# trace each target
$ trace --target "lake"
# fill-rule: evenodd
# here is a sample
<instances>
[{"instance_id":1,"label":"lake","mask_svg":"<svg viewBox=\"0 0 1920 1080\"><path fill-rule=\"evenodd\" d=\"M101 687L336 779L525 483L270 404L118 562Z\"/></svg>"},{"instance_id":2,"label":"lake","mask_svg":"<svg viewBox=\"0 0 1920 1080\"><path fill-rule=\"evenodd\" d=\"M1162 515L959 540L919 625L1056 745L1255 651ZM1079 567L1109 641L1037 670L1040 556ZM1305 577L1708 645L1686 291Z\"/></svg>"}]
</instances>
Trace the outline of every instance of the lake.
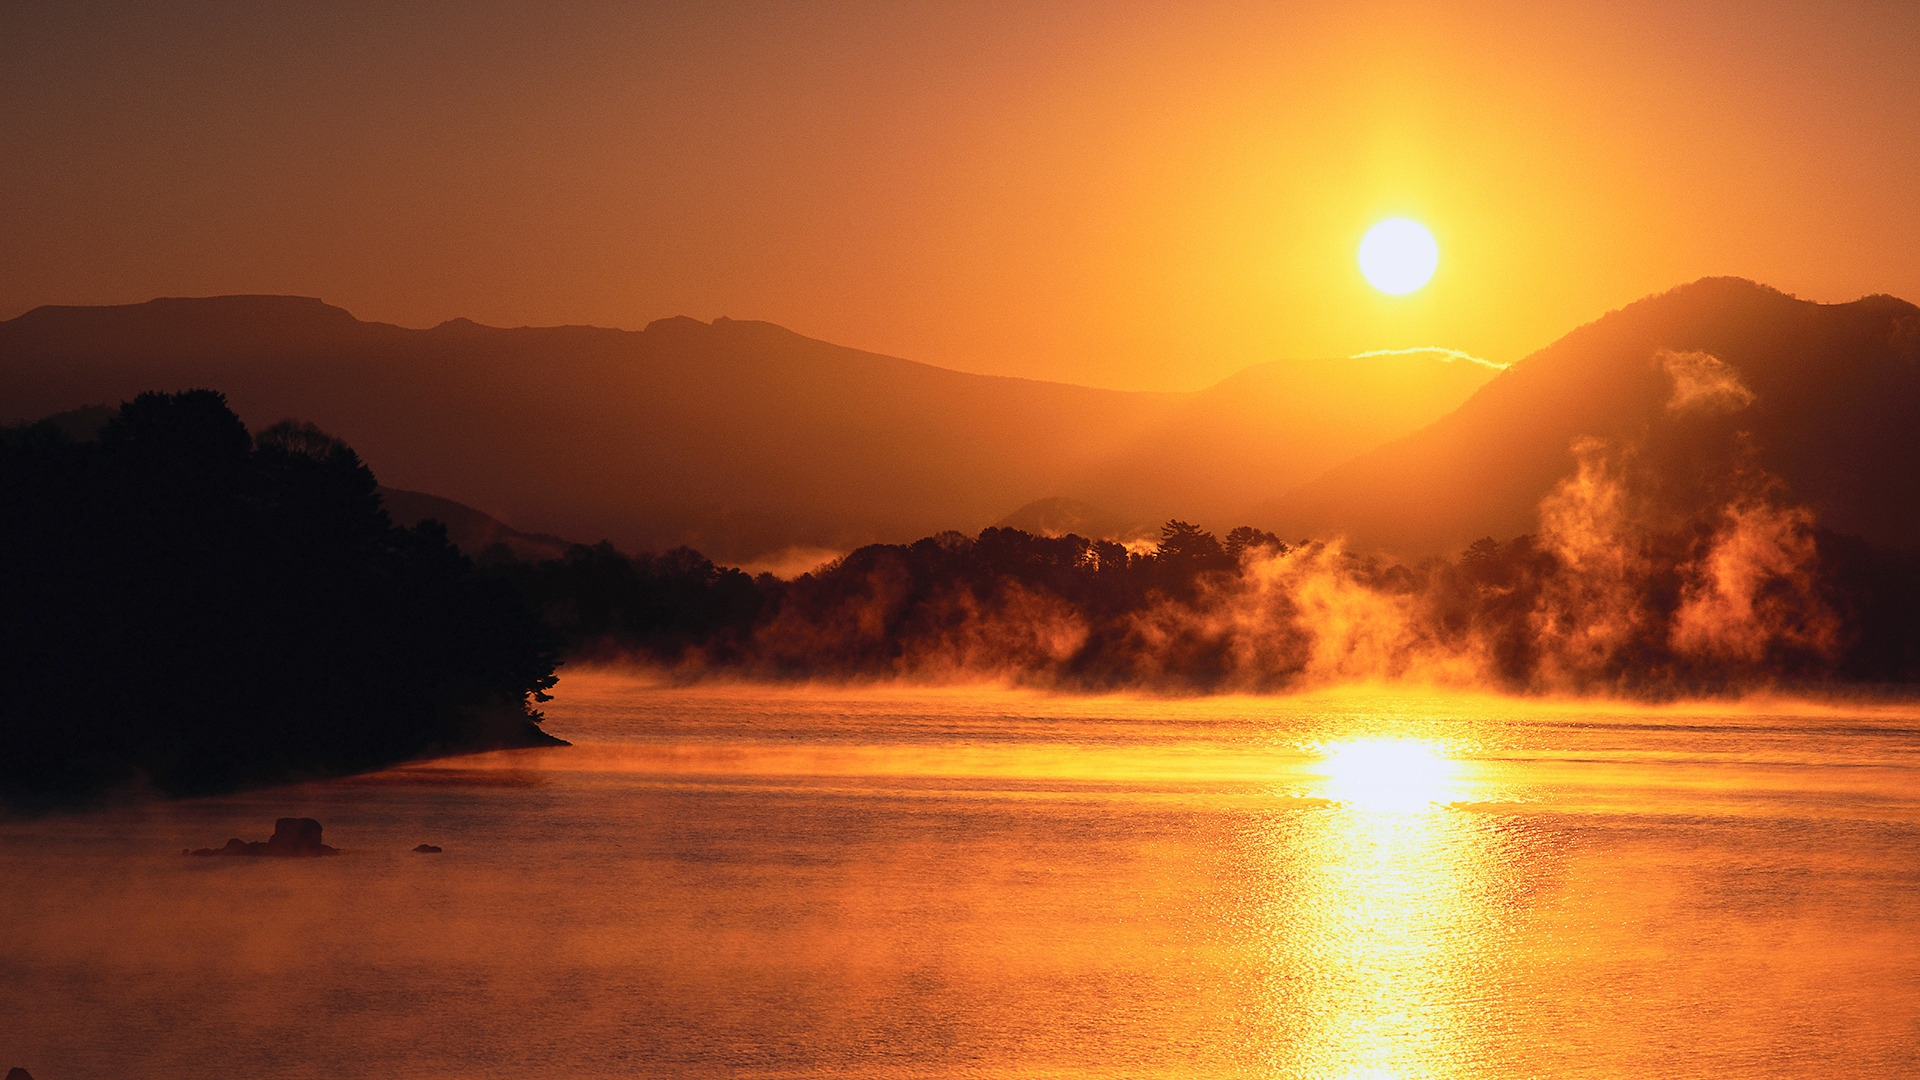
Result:
<instances>
[{"instance_id":1,"label":"lake","mask_svg":"<svg viewBox=\"0 0 1920 1080\"><path fill-rule=\"evenodd\" d=\"M1272 698L1059 697L1003 690L667 688L613 672L575 672L560 684L546 726L576 747L494 753L243 795L0 823L0 1067L26 1066L38 1080L329 1077L1289 1077L1364 1080L1567 1077L1920 1076L1920 708L1775 702L1648 707L1372 690ZM278 816L317 817L341 857L297 860L183 858L180 849L265 838Z\"/></svg>"}]
</instances>

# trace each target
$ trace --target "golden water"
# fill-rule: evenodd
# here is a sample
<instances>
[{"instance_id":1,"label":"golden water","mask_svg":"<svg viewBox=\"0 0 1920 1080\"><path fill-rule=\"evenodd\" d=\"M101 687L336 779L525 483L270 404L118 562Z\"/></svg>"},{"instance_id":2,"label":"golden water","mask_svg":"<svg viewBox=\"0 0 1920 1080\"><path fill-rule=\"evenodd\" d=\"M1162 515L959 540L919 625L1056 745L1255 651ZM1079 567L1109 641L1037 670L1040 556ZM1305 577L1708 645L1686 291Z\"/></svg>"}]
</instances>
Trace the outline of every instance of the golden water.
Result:
<instances>
[{"instance_id":1,"label":"golden water","mask_svg":"<svg viewBox=\"0 0 1920 1080\"><path fill-rule=\"evenodd\" d=\"M655 688L612 674L565 680L547 725L579 746L483 755L243 796L0 824L0 1066L23 1065L41 1080L197 1077L1304 1077L1350 1080L1557 1077L1920 1076L1920 711L1780 704L1648 709L1361 692L1303 698L1089 699L978 691L792 691ZM342 857L311 860L188 859L179 849L262 837L282 815L317 816Z\"/></svg>"}]
</instances>

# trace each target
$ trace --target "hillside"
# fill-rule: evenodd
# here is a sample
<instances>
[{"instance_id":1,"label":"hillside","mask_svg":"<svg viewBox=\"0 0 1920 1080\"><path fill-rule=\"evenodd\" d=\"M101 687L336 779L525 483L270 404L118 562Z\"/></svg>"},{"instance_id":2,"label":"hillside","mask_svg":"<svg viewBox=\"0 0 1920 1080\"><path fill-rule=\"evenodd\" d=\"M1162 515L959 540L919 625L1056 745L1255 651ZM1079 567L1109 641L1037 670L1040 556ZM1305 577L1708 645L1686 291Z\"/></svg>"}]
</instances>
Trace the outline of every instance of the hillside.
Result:
<instances>
[{"instance_id":1,"label":"hillside","mask_svg":"<svg viewBox=\"0 0 1920 1080\"><path fill-rule=\"evenodd\" d=\"M1244 523L1248 508L1268 497L1291 489L1364 452L1420 428L1470 396L1498 372L1498 367L1429 350L1318 361L1283 360L1251 366L1212 386L1174 401L1154 430L1088 472L1080 489L1086 500L1102 507L1133 505L1148 491L1161 501L1156 512L1137 517L1154 531L1169 515L1216 522L1223 528Z\"/></svg>"},{"instance_id":2,"label":"hillside","mask_svg":"<svg viewBox=\"0 0 1920 1080\"><path fill-rule=\"evenodd\" d=\"M427 493L398 490L382 486L376 489L383 507L397 527L412 528L427 520L435 520L445 527L449 541L470 557L482 558L498 546L504 546L514 558L525 561L541 561L563 557L572 544L562 538L541 534L530 534L512 528L479 510Z\"/></svg>"},{"instance_id":3,"label":"hillside","mask_svg":"<svg viewBox=\"0 0 1920 1080\"><path fill-rule=\"evenodd\" d=\"M1590 438L1589 453L1606 454L1613 470L1629 472L1637 493L1673 514L1696 513L1730 497L1729 484L1776 485L1769 496L1812 508L1821 526L1890 546L1912 548L1920 534L1920 456L1912 451L1912 433L1920 427L1920 307L1883 295L1831 306L1802 301L1746 280L1714 277L1642 300L1576 330L1496 376L1455 411L1424 429L1360 456L1256 511L1256 523L1288 535L1345 534L1358 544L1411 556L1459 551L1480 536L1509 537L1537 529L1539 503L1576 470L1575 440Z\"/></svg>"},{"instance_id":4,"label":"hillside","mask_svg":"<svg viewBox=\"0 0 1920 1080\"><path fill-rule=\"evenodd\" d=\"M484 511L518 530L658 551L685 542L722 559L745 560L799 545L842 549L873 540L903 540L949 528L974 531L1041 497L1081 498L1124 520L1152 522L1176 514L1222 526L1265 493L1284 491L1344 457L1445 414L1492 370L1425 357L1394 358L1407 374L1435 366L1439 375L1390 380L1391 393L1368 382L1374 368L1350 361L1257 368L1200 394L1134 393L963 373L815 341L763 322L669 318L635 331L582 327L495 329L458 319L424 331L361 321L314 298L233 296L107 307L44 307L0 324L0 422L31 419L84 405L119 402L147 389L217 388L253 428L298 416L349 442L396 489L427 491ZM1330 397L1350 407L1297 406Z\"/></svg>"}]
</instances>

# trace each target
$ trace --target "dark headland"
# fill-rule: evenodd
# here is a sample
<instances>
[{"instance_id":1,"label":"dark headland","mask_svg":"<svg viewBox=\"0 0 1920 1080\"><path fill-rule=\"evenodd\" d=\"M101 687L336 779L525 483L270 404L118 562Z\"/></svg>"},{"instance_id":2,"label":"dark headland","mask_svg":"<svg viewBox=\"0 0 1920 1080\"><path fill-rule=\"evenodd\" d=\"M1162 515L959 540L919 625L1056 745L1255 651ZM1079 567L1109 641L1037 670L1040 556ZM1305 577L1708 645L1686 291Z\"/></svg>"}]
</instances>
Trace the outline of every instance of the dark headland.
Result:
<instances>
[{"instance_id":1,"label":"dark headland","mask_svg":"<svg viewBox=\"0 0 1920 1080\"><path fill-rule=\"evenodd\" d=\"M29 809L78 805L123 789L186 796L370 769L420 757L491 748L554 745L532 708L554 681L555 655L538 620L505 583L478 574L435 523L397 529L380 505L373 474L350 448L309 425L287 422L251 434L215 391L140 395L114 412L95 437L78 438L54 422L0 432L0 598L0 675L12 689L0 726L0 805Z\"/></svg>"}]
</instances>

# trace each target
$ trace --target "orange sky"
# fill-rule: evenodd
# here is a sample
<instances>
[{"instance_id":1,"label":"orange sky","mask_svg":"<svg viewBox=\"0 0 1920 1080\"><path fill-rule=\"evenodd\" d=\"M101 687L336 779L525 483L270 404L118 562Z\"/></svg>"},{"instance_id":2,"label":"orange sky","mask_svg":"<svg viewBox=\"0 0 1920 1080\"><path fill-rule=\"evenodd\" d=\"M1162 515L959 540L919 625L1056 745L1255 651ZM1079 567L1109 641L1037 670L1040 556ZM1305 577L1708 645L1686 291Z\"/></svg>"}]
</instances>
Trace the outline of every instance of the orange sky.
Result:
<instances>
[{"instance_id":1,"label":"orange sky","mask_svg":"<svg viewBox=\"0 0 1920 1080\"><path fill-rule=\"evenodd\" d=\"M956 368L1128 388L1193 389L1261 360L1435 344L1510 362L1613 307L1707 274L1740 274L1820 302L1882 292L1920 299L1920 9L1901 0L1849 4L1731 3L906 3L163 3L11 0L0 17L0 319L45 303L122 303L169 295L268 292L319 296L364 318L425 327L459 315L496 325L580 323L633 327L673 314L768 319L817 338ZM1367 226L1392 214L1423 220L1439 239L1443 262L1429 287L1402 299L1373 293L1352 258Z\"/></svg>"}]
</instances>

